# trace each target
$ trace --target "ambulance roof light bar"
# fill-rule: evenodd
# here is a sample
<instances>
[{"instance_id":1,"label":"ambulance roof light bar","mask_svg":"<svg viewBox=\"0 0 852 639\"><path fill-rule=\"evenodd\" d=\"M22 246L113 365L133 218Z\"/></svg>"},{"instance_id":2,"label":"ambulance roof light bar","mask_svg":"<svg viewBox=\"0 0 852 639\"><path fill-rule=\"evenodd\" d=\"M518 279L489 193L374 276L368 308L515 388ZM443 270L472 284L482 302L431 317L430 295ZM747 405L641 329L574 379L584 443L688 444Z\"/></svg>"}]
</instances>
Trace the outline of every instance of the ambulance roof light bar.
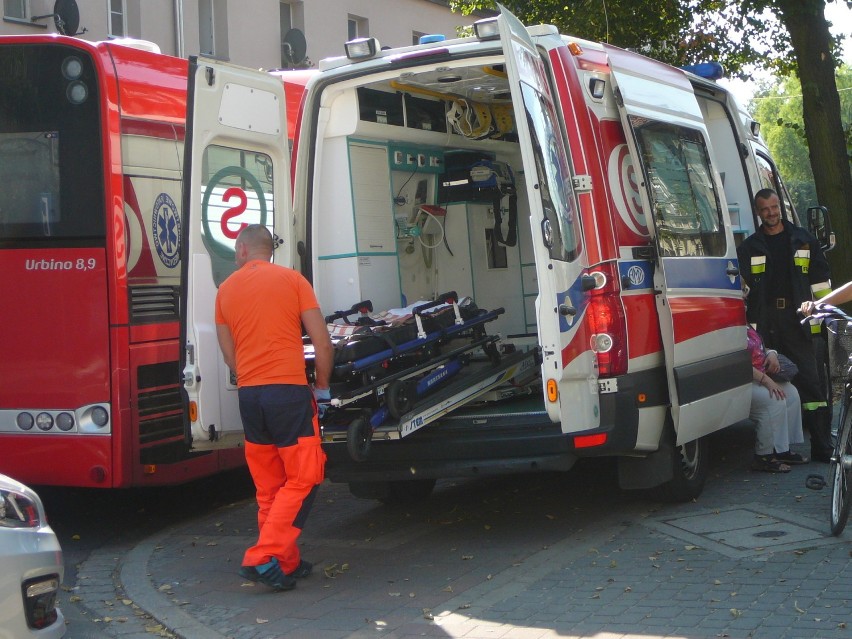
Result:
<instances>
[{"instance_id":1,"label":"ambulance roof light bar","mask_svg":"<svg viewBox=\"0 0 852 639\"><path fill-rule=\"evenodd\" d=\"M725 77L725 70L722 64L714 61L679 67L685 71L690 72L700 77L710 80L717 80Z\"/></svg>"},{"instance_id":2,"label":"ambulance roof light bar","mask_svg":"<svg viewBox=\"0 0 852 639\"><path fill-rule=\"evenodd\" d=\"M500 35L497 19L497 17L490 17L475 22L473 25L475 36L480 40L485 40L498 39Z\"/></svg>"},{"instance_id":3,"label":"ambulance roof light bar","mask_svg":"<svg viewBox=\"0 0 852 639\"><path fill-rule=\"evenodd\" d=\"M345 43L346 56L351 60L361 60L375 57L381 48L378 40L374 37L360 38L354 39Z\"/></svg>"}]
</instances>

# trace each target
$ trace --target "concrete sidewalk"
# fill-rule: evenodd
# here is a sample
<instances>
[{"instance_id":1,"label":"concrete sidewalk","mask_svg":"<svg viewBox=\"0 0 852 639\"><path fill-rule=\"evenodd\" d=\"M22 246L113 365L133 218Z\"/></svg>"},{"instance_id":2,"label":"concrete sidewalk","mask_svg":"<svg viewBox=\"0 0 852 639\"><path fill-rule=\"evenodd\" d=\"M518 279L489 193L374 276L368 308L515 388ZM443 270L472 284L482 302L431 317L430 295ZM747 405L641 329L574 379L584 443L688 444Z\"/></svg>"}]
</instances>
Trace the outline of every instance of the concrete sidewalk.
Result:
<instances>
[{"instance_id":1,"label":"concrete sidewalk","mask_svg":"<svg viewBox=\"0 0 852 639\"><path fill-rule=\"evenodd\" d=\"M440 483L430 501L396 509L351 497L344 486L324 484L301 540L304 557L316 563L315 572L292 591L277 594L236 575L244 549L256 538L255 504L243 501L144 541L120 560L115 610L123 605L148 612L146 633L192 639L331 638L354 637L442 637L534 639L541 637L692 637L826 637L852 637L852 574L848 533L836 540L828 532L829 491L807 491L804 478L811 472L827 473L827 464L800 465L784 476L751 472L751 431L731 429L713 438L713 465L705 493L694 503L661 506L616 489L614 469L606 460L582 464L572 473ZM135 637L129 626L119 627L114 616L103 628L114 636Z\"/></svg>"}]
</instances>

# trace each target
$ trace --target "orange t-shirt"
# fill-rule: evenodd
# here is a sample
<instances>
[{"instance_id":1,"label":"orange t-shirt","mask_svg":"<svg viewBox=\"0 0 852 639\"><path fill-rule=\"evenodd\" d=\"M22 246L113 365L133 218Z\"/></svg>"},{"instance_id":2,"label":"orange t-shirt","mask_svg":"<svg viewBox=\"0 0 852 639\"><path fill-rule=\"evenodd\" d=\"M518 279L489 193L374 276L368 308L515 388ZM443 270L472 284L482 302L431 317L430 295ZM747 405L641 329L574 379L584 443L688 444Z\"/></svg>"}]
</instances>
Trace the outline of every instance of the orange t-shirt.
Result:
<instances>
[{"instance_id":1,"label":"orange t-shirt","mask_svg":"<svg viewBox=\"0 0 852 639\"><path fill-rule=\"evenodd\" d=\"M271 384L307 384L302 337L301 312L319 307L316 297L309 283L301 274L291 269L260 260L252 260L236 271L221 284L216 298L215 313L216 324L227 324L234 341L238 381L238 387Z\"/></svg>"}]
</instances>

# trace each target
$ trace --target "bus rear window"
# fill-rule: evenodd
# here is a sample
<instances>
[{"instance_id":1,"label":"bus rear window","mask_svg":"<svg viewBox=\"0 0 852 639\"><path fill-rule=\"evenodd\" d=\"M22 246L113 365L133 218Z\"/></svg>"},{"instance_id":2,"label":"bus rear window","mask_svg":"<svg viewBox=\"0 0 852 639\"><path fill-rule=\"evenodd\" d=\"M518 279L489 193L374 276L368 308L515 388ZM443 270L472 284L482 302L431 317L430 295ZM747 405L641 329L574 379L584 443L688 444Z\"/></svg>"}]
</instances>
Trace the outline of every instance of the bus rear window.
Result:
<instances>
[{"instance_id":1,"label":"bus rear window","mask_svg":"<svg viewBox=\"0 0 852 639\"><path fill-rule=\"evenodd\" d=\"M18 226L22 229L31 228L31 233L47 237L52 236L52 228L58 222L61 209L59 185L60 181L58 155L59 135L57 131L18 133L0 133L0 181L4 186L0 193L0 212L4 225Z\"/></svg>"},{"instance_id":2,"label":"bus rear window","mask_svg":"<svg viewBox=\"0 0 852 639\"><path fill-rule=\"evenodd\" d=\"M97 77L91 60L85 52L70 47L51 45L0 46L0 195L0 243L5 246L43 242L60 245L69 243L104 244L105 230L102 151Z\"/></svg>"}]
</instances>

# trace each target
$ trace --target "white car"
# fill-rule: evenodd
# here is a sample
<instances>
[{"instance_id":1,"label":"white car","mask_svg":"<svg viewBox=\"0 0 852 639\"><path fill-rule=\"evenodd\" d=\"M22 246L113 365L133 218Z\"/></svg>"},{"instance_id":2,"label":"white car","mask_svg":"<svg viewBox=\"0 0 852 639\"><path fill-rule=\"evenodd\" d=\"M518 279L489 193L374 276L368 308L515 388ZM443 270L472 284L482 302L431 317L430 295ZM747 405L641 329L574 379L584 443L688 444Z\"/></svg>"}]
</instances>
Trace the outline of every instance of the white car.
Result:
<instances>
[{"instance_id":1,"label":"white car","mask_svg":"<svg viewBox=\"0 0 852 639\"><path fill-rule=\"evenodd\" d=\"M43 505L38 495L30 488L0 473L0 576L0 639L55 639L63 636L66 630L64 617L56 604L57 594L64 575L63 554L56 535L47 522Z\"/></svg>"}]
</instances>

